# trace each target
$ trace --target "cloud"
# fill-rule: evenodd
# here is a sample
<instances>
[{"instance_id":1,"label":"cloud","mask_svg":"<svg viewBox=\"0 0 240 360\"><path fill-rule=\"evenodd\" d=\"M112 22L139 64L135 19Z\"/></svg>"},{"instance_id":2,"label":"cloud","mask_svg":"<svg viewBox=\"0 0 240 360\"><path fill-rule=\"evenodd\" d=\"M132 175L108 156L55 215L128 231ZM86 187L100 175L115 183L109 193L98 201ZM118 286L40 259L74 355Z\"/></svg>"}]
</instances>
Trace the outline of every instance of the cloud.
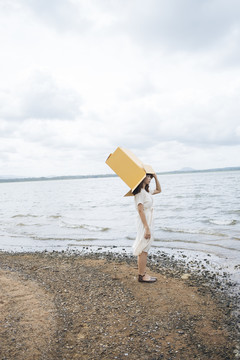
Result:
<instances>
[{"instance_id":1,"label":"cloud","mask_svg":"<svg viewBox=\"0 0 240 360\"><path fill-rule=\"evenodd\" d=\"M4 11L9 14L13 12L20 14L25 17L27 12L29 16L33 15L40 22L53 29L65 33L74 32L79 36L87 36L101 38L102 36L107 37L125 36L126 40L130 39L143 47L154 47L158 51L183 52L191 52L209 50L225 44L226 39L238 44L236 36L240 29L239 19L240 11L240 5L238 0L184 0L180 1L176 0L151 0L147 1L141 0L124 0L120 1L96 0L83 1L69 0L54 0L50 1L44 0L40 1L36 0L13 0L4 2L1 6Z\"/></svg>"},{"instance_id":2,"label":"cloud","mask_svg":"<svg viewBox=\"0 0 240 360\"><path fill-rule=\"evenodd\" d=\"M240 106L238 99L240 95L239 89L232 90L228 95L223 88L216 89L213 83L213 89L209 88L187 89L183 87L179 92L178 89L163 93L154 92L137 98L134 97L123 104L119 110L112 109L112 113L108 116L113 119L112 123L108 122L108 127L105 134L107 138L107 130L111 135L111 140L112 144L121 144L128 148L142 148L147 149L160 143L168 141L172 142L176 141L194 147L210 147L220 145L225 146L234 146L240 144L240 138L238 133ZM122 131L114 131L118 123ZM138 93L137 89L129 89L128 92Z\"/></svg>"},{"instance_id":3,"label":"cloud","mask_svg":"<svg viewBox=\"0 0 240 360\"><path fill-rule=\"evenodd\" d=\"M205 0L201 1L195 0L171 0L167 1L161 0L149 0L148 2L135 0L129 1L126 7L123 6L119 17L121 19L118 24L122 31L125 30L139 42L145 46L149 45L156 46L172 51L192 51L205 49L215 45L223 40L224 37L235 28L239 28L239 20L240 5L237 0L232 0L228 1L222 0Z\"/></svg>"},{"instance_id":4,"label":"cloud","mask_svg":"<svg viewBox=\"0 0 240 360\"><path fill-rule=\"evenodd\" d=\"M82 14L81 9L76 2L69 0L53 0L49 1L45 0L40 1L36 0L12 0L10 1L6 1L2 4L0 4L2 10L8 14L14 12L18 12L19 15L25 16L26 13L28 13L46 25L60 32L69 31L72 29L82 30L82 31L89 27L89 20Z\"/></svg>"},{"instance_id":5,"label":"cloud","mask_svg":"<svg viewBox=\"0 0 240 360\"><path fill-rule=\"evenodd\" d=\"M80 96L75 90L63 87L57 83L53 77L47 73L39 71L36 71L29 79L25 81L21 91L18 89L14 91L6 90L0 92L0 116L5 119L14 120L39 119L66 120L73 120L82 115L81 112L80 106L82 102Z\"/></svg>"},{"instance_id":6,"label":"cloud","mask_svg":"<svg viewBox=\"0 0 240 360\"><path fill-rule=\"evenodd\" d=\"M239 162L234 158L240 150L240 145L236 146L235 148L227 146L216 146L196 147L190 144L186 144L175 141L170 141L166 142L162 142L146 151L136 149L136 153L141 158L144 163L151 163L153 167L157 171L164 171L170 169L178 170L185 167L191 167L195 169L199 169L220 168L230 166L239 166Z\"/></svg>"},{"instance_id":7,"label":"cloud","mask_svg":"<svg viewBox=\"0 0 240 360\"><path fill-rule=\"evenodd\" d=\"M23 106L24 117L29 118L38 118L43 119L47 118L54 119L63 119L72 120L81 114L80 110L80 106L81 102L79 95L74 91L70 89L60 88L56 83L52 77L47 74L41 72L37 72L31 80L31 84L24 97Z\"/></svg>"},{"instance_id":8,"label":"cloud","mask_svg":"<svg viewBox=\"0 0 240 360\"><path fill-rule=\"evenodd\" d=\"M99 1L91 0L87 1L81 0L53 0L49 1L45 0L40 1L36 0L10 0L12 1L7 1L3 4L0 3L0 8L8 14L13 12L17 12L23 15L24 17L27 12L30 17L34 16L35 20L41 23L57 32L63 34L74 32L85 36L87 32L94 32L108 28L115 22L115 14L108 11L104 10Z\"/></svg>"},{"instance_id":9,"label":"cloud","mask_svg":"<svg viewBox=\"0 0 240 360\"><path fill-rule=\"evenodd\" d=\"M176 0L152 0L146 1L142 0L102 1L91 0L87 1L61 0L43 1L33 0L23 0L19 2L14 0L5 4L4 9L11 7L11 11L30 12L35 18L56 31L65 32L75 32L79 35L106 36L115 36L119 34L129 37L143 46L156 46L160 49L164 49L168 51L192 51L210 49L223 41L234 30L239 29L239 21L240 5L238 0L184 0L180 1Z\"/></svg>"}]
</instances>

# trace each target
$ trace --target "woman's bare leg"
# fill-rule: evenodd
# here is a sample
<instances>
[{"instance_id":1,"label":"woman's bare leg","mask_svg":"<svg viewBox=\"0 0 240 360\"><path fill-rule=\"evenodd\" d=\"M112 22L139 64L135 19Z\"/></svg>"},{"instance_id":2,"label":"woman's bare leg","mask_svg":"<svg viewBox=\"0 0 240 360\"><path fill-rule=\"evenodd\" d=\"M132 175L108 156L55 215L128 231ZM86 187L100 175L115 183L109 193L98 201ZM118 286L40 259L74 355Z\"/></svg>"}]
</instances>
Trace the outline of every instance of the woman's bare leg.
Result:
<instances>
[{"instance_id":1,"label":"woman's bare leg","mask_svg":"<svg viewBox=\"0 0 240 360\"><path fill-rule=\"evenodd\" d=\"M154 279L150 276L151 275L146 274L146 269L147 259L148 253L146 252L142 252L138 257L138 274L144 276L144 280L147 281Z\"/></svg>"},{"instance_id":2,"label":"woman's bare leg","mask_svg":"<svg viewBox=\"0 0 240 360\"><path fill-rule=\"evenodd\" d=\"M151 275L150 277L147 273L146 275L146 269L147 259L148 253L146 252L142 252L138 257L138 274L143 275L144 275L144 280L147 281L151 279Z\"/></svg>"},{"instance_id":3,"label":"woman's bare leg","mask_svg":"<svg viewBox=\"0 0 240 360\"><path fill-rule=\"evenodd\" d=\"M143 275L144 275L146 271L147 257L148 253L146 252L142 252L138 257L138 274Z\"/></svg>"}]
</instances>

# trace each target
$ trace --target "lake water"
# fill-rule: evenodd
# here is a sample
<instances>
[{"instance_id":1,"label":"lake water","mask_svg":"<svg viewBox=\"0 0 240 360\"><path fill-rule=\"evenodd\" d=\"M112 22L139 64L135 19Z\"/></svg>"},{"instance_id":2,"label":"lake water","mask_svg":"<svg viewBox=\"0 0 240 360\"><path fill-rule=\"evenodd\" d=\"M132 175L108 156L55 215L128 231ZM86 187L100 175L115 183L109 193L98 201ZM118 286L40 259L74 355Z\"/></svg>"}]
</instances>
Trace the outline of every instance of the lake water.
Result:
<instances>
[{"instance_id":1,"label":"lake water","mask_svg":"<svg viewBox=\"0 0 240 360\"><path fill-rule=\"evenodd\" d=\"M135 237L136 225L136 213L133 197L122 197L128 190L125 184L117 177L111 178L92 178L88 179L9 183L0 183L0 249L8 251L33 251L79 249L87 248L96 251L108 250L131 253L131 247ZM221 269L233 274L235 278L239 275L240 261L240 171L226 171L224 172L174 174L159 176L162 189L162 193L154 196L155 240L151 252L162 250L170 255L183 256L188 260L207 258L212 268ZM154 179L151 185L153 187Z\"/></svg>"}]
</instances>

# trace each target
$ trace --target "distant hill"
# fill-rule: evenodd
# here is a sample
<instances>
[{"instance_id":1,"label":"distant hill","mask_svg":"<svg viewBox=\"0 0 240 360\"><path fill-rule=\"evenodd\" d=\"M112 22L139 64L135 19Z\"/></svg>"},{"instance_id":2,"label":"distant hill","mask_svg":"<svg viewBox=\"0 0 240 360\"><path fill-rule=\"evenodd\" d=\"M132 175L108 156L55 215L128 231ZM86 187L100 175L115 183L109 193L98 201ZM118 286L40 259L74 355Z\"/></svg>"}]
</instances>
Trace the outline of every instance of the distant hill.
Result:
<instances>
[{"instance_id":1,"label":"distant hill","mask_svg":"<svg viewBox=\"0 0 240 360\"><path fill-rule=\"evenodd\" d=\"M114 177L118 175L112 174L108 174L100 175L102 174L98 175L86 175L66 176L62 176L42 177L28 177L24 178L24 177L11 178L7 178L4 176L0 176L0 183L9 182L21 182L40 181L44 181L63 180L74 180L78 179L95 178L101 178Z\"/></svg>"},{"instance_id":2,"label":"distant hill","mask_svg":"<svg viewBox=\"0 0 240 360\"><path fill-rule=\"evenodd\" d=\"M183 168L177 171L185 172L194 171L196 171L196 170L190 167L185 167Z\"/></svg>"},{"instance_id":3,"label":"distant hill","mask_svg":"<svg viewBox=\"0 0 240 360\"><path fill-rule=\"evenodd\" d=\"M189 173L200 173L215 172L232 171L239 171L240 169L240 167L226 167L224 168L219 168L209 169L199 170L195 170L191 168L184 168L180 170L165 172L159 172L159 174L172 174Z\"/></svg>"},{"instance_id":4,"label":"distant hill","mask_svg":"<svg viewBox=\"0 0 240 360\"><path fill-rule=\"evenodd\" d=\"M74 180L78 179L95 178L102 178L115 177L118 175L114 174L101 174L97 175L85 175L67 176L39 177L33 178L35 177L25 177L27 178L19 177L13 178L12 176L10 177L4 176L0 176L0 183L13 182L20 182L41 181L63 180ZM195 170L191 168L184 168L180 170L165 172L158 172L156 173L160 175L169 174L194 173L220 172L227 171L240 171L240 167L226 167L224 168L207 169L203 170Z\"/></svg>"}]
</instances>

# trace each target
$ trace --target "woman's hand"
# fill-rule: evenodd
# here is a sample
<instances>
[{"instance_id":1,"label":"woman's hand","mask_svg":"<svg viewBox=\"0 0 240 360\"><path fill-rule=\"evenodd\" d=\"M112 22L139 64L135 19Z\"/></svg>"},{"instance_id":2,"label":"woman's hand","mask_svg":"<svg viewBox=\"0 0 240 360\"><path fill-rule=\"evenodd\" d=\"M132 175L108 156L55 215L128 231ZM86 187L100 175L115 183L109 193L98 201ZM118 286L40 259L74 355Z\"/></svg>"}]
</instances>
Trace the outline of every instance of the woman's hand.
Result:
<instances>
[{"instance_id":1,"label":"woman's hand","mask_svg":"<svg viewBox=\"0 0 240 360\"><path fill-rule=\"evenodd\" d=\"M149 226L145 227L145 234L144 235L145 239L150 239L151 237L151 233L149 227L147 227Z\"/></svg>"}]
</instances>

